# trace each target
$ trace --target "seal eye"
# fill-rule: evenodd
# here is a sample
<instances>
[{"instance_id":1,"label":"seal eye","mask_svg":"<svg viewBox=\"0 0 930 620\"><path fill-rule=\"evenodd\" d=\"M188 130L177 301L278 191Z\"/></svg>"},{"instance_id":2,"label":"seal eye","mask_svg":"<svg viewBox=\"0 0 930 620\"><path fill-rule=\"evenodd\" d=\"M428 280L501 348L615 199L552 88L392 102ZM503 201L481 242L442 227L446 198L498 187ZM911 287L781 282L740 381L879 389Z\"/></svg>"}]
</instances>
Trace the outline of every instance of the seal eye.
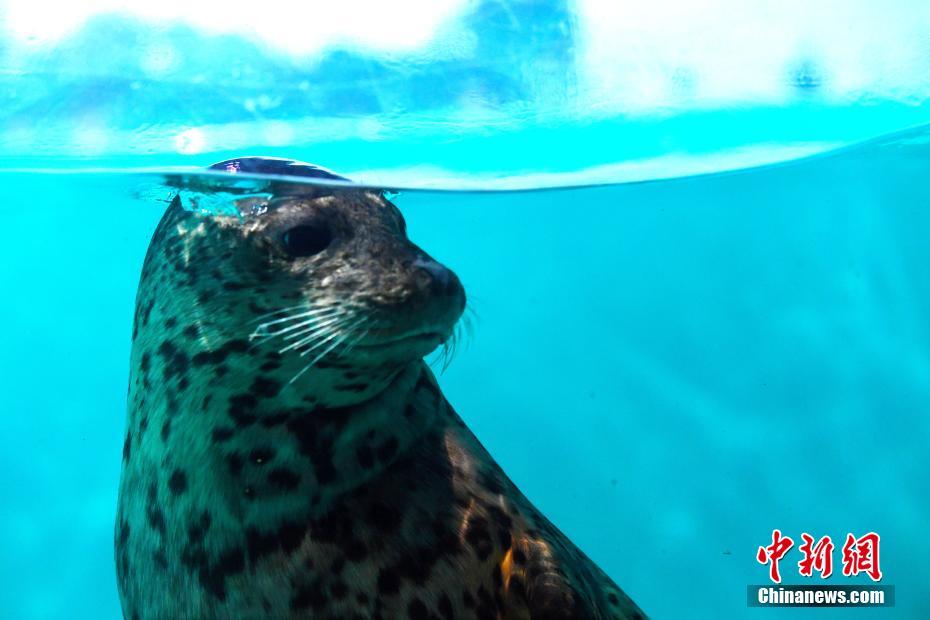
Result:
<instances>
[{"instance_id":1,"label":"seal eye","mask_svg":"<svg viewBox=\"0 0 930 620\"><path fill-rule=\"evenodd\" d=\"M306 224L294 227L285 232L282 237L283 244L290 255L294 257L305 257L314 255L326 249L332 241L332 235L326 227Z\"/></svg>"}]
</instances>

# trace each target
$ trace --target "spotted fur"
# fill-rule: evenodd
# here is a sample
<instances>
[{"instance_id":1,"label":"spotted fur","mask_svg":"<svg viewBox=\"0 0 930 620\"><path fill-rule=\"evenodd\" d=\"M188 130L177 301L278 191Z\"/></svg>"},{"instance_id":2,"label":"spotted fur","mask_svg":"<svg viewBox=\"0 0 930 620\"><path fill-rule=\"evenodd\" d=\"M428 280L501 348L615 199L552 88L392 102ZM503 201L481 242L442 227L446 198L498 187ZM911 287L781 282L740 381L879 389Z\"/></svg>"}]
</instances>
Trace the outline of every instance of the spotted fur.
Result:
<instances>
[{"instance_id":1,"label":"spotted fur","mask_svg":"<svg viewBox=\"0 0 930 620\"><path fill-rule=\"evenodd\" d=\"M642 618L636 605L520 493L445 400L422 356L448 336L464 307L464 292L457 278L408 240L399 211L378 192L336 190L322 195L282 197L254 214L200 216L174 201L155 232L142 270L134 324L128 411L115 538L118 582L124 616L129 619L246 618ZM308 359L285 351L273 340L249 339L261 317L301 304L312 308L334 303L372 319L374 327L356 347L333 351L293 382ZM324 251L297 259L282 249L282 234L307 221L326 228L332 239Z\"/></svg>"}]
</instances>

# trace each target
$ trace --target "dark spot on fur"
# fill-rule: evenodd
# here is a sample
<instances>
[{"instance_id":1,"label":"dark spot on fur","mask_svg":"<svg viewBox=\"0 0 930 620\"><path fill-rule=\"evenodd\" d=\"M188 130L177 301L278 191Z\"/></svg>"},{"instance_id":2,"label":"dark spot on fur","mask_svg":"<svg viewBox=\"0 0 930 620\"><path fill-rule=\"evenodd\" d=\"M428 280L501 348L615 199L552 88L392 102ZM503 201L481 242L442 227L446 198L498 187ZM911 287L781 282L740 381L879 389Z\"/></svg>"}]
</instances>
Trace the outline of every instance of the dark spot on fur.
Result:
<instances>
[{"instance_id":1,"label":"dark spot on fur","mask_svg":"<svg viewBox=\"0 0 930 620\"><path fill-rule=\"evenodd\" d=\"M237 427L244 427L253 424L257 419L254 410L257 404L257 400L254 395L246 393L233 396L229 398L228 414L235 423Z\"/></svg>"},{"instance_id":2,"label":"dark spot on fur","mask_svg":"<svg viewBox=\"0 0 930 620\"><path fill-rule=\"evenodd\" d=\"M247 288L247 285L239 282L227 280L222 283L222 288L227 291L238 291Z\"/></svg>"},{"instance_id":3,"label":"dark spot on fur","mask_svg":"<svg viewBox=\"0 0 930 620\"><path fill-rule=\"evenodd\" d=\"M330 432L321 432L321 428L325 426L329 429L345 423L346 410L317 408L309 414L290 419L287 423L288 430L294 435L301 453L309 458L313 465L317 483L324 486L333 482L338 475L332 461L333 441Z\"/></svg>"},{"instance_id":4,"label":"dark spot on fur","mask_svg":"<svg viewBox=\"0 0 930 620\"><path fill-rule=\"evenodd\" d=\"M398 441L395 436L391 436L383 443L378 447L377 452L378 459L383 463L385 463L391 459L397 453L398 447Z\"/></svg>"},{"instance_id":5,"label":"dark spot on fur","mask_svg":"<svg viewBox=\"0 0 930 620\"><path fill-rule=\"evenodd\" d=\"M389 535L395 531L400 525L402 518L401 513L394 507L382 502L373 502L369 508L366 517L369 524L382 535Z\"/></svg>"},{"instance_id":6,"label":"dark spot on fur","mask_svg":"<svg viewBox=\"0 0 930 620\"><path fill-rule=\"evenodd\" d=\"M249 347L248 341L241 339L236 339L225 342L227 343L212 351L200 351L191 358L191 363L195 366L201 366L209 364L218 365L224 361L231 353L242 353L247 351Z\"/></svg>"},{"instance_id":7,"label":"dark spot on fur","mask_svg":"<svg viewBox=\"0 0 930 620\"><path fill-rule=\"evenodd\" d=\"M328 599L319 581L314 581L312 583L300 586L296 591L294 596L291 601L291 609L296 611L310 607L316 610L322 609Z\"/></svg>"},{"instance_id":8,"label":"dark spot on fur","mask_svg":"<svg viewBox=\"0 0 930 620\"><path fill-rule=\"evenodd\" d=\"M436 386L428 377L426 373L422 373L415 386L415 390L427 390L434 398L441 398L441 394Z\"/></svg>"},{"instance_id":9,"label":"dark spot on fur","mask_svg":"<svg viewBox=\"0 0 930 620\"><path fill-rule=\"evenodd\" d=\"M249 389L249 392L258 398L272 398L277 395L281 388L280 382L260 376L255 378Z\"/></svg>"},{"instance_id":10,"label":"dark spot on fur","mask_svg":"<svg viewBox=\"0 0 930 620\"><path fill-rule=\"evenodd\" d=\"M251 450L249 457L249 460L257 465L262 465L267 464L270 460L274 458L274 450L267 447L262 447Z\"/></svg>"},{"instance_id":11,"label":"dark spot on fur","mask_svg":"<svg viewBox=\"0 0 930 620\"><path fill-rule=\"evenodd\" d=\"M142 307L141 318L143 327L147 326L150 318L151 313L154 307L155 303L154 299L152 299Z\"/></svg>"},{"instance_id":12,"label":"dark spot on fur","mask_svg":"<svg viewBox=\"0 0 930 620\"><path fill-rule=\"evenodd\" d=\"M243 458L239 454L235 453L230 453L226 458L228 467L230 472L234 477L238 477L242 470L243 464Z\"/></svg>"},{"instance_id":13,"label":"dark spot on fur","mask_svg":"<svg viewBox=\"0 0 930 620\"><path fill-rule=\"evenodd\" d=\"M234 429L226 427L216 427L212 432L212 438L215 443L221 443L227 441L232 438L235 433Z\"/></svg>"},{"instance_id":14,"label":"dark spot on fur","mask_svg":"<svg viewBox=\"0 0 930 620\"><path fill-rule=\"evenodd\" d=\"M175 469L168 480L168 489L175 495L179 495L183 493L187 490L188 483L186 474L179 469Z\"/></svg>"},{"instance_id":15,"label":"dark spot on fur","mask_svg":"<svg viewBox=\"0 0 930 620\"><path fill-rule=\"evenodd\" d=\"M196 573L201 587L219 600L226 600L226 578L244 571L245 566L244 553L242 549L234 547L229 548L221 552L218 557L216 563L211 563L207 554L202 547L202 538L190 542L183 552L181 558L182 564Z\"/></svg>"},{"instance_id":16,"label":"dark spot on fur","mask_svg":"<svg viewBox=\"0 0 930 620\"><path fill-rule=\"evenodd\" d=\"M424 603L418 598L414 598L408 605L407 609L410 620L429 620L430 614L428 609Z\"/></svg>"},{"instance_id":17,"label":"dark spot on fur","mask_svg":"<svg viewBox=\"0 0 930 620\"><path fill-rule=\"evenodd\" d=\"M370 469L375 465L372 449L366 444L361 444L356 451L357 459L360 466L364 469Z\"/></svg>"},{"instance_id":18,"label":"dark spot on fur","mask_svg":"<svg viewBox=\"0 0 930 620\"><path fill-rule=\"evenodd\" d=\"M493 546L486 519L479 516L472 516L467 521L465 533L465 540L475 552L478 558L483 561L488 557L493 550Z\"/></svg>"},{"instance_id":19,"label":"dark spot on fur","mask_svg":"<svg viewBox=\"0 0 930 620\"><path fill-rule=\"evenodd\" d=\"M286 413L278 413L263 417L261 421L262 426L269 428L280 425L284 423L289 419L289 415Z\"/></svg>"},{"instance_id":20,"label":"dark spot on fur","mask_svg":"<svg viewBox=\"0 0 930 620\"><path fill-rule=\"evenodd\" d=\"M163 550L160 549L153 553L153 559L157 566L162 570L167 570L167 559Z\"/></svg>"},{"instance_id":21,"label":"dark spot on fur","mask_svg":"<svg viewBox=\"0 0 930 620\"><path fill-rule=\"evenodd\" d=\"M180 377L186 373L189 367L190 363L188 356L185 352L179 349L169 340L163 340L159 347L158 353L163 359L163 375L166 380L170 380Z\"/></svg>"},{"instance_id":22,"label":"dark spot on fur","mask_svg":"<svg viewBox=\"0 0 930 620\"><path fill-rule=\"evenodd\" d=\"M377 584L377 588L380 595L389 595L398 594L400 587L400 579L396 572L388 568L382 568L379 573Z\"/></svg>"},{"instance_id":23,"label":"dark spot on fur","mask_svg":"<svg viewBox=\"0 0 930 620\"><path fill-rule=\"evenodd\" d=\"M504 493L504 489L495 473L489 471L481 470L478 475L479 484L493 494L500 494Z\"/></svg>"},{"instance_id":24,"label":"dark spot on fur","mask_svg":"<svg viewBox=\"0 0 930 620\"><path fill-rule=\"evenodd\" d=\"M147 509L147 517L149 525L163 536L165 535L166 530L166 526L163 512L160 507L150 505Z\"/></svg>"},{"instance_id":25,"label":"dark spot on fur","mask_svg":"<svg viewBox=\"0 0 930 620\"><path fill-rule=\"evenodd\" d=\"M295 550L300 544L303 538L306 527L298 523L285 522L276 531L265 533L254 527L248 528L246 532L249 562L253 564L265 556L278 551L289 553Z\"/></svg>"},{"instance_id":26,"label":"dark spot on fur","mask_svg":"<svg viewBox=\"0 0 930 620\"><path fill-rule=\"evenodd\" d=\"M443 593L438 602L438 609L444 620L453 620L454 616L454 610L450 599L447 594Z\"/></svg>"},{"instance_id":27,"label":"dark spot on fur","mask_svg":"<svg viewBox=\"0 0 930 620\"><path fill-rule=\"evenodd\" d=\"M478 618L490 620L495 620L497 617L495 601L483 585L478 588L478 604L476 610ZM531 613L531 617L543 620L555 620L563 616L541 616Z\"/></svg>"},{"instance_id":28,"label":"dark spot on fur","mask_svg":"<svg viewBox=\"0 0 930 620\"><path fill-rule=\"evenodd\" d=\"M496 524L503 528L508 529L512 527L512 518L498 506L492 504L487 506L488 515L494 520Z\"/></svg>"},{"instance_id":29,"label":"dark spot on fur","mask_svg":"<svg viewBox=\"0 0 930 620\"><path fill-rule=\"evenodd\" d=\"M248 308L253 314L261 316L262 315L268 314L270 309L259 305L252 300L249 300Z\"/></svg>"},{"instance_id":30,"label":"dark spot on fur","mask_svg":"<svg viewBox=\"0 0 930 620\"><path fill-rule=\"evenodd\" d=\"M355 393L362 392L369 387L367 383L350 383L352 384L336 385L333 388L337 391L351 392Z\"/></svg>"},{"instance_id":31,"label":"dark spot on fur","mask_svg":"<svg viewBox=\"0 0 930 620\"><path fill-rule=\"evenodd\" d=\"M332 598L336 600L340 600L344 598L348 593L348 586L342 580L336 580L330 587L330 594Z\"/></svg>"},{"instance_id":32,"label":"dark spot on fur","mask_svg":"<svg viewBox=\"0 0 930 620\"><path fill-rule=\"evenodd\" d=\"M207 351L202 351L195 354L191 359L191 363L196 367L204 366L204 365L217 363L213 361L215 352Z\"/></svg>"},{"instance_id":33,"label":"dark spot on fur","mask_svg":"<svg viewBox=\"0 0 930 620\"><path fill-rule=\"evenodd\" d=\"M212 568L208 574L201 576L201 581L207 589L217 594L220 598L224 598L225 588L225 579L229 576L237 574L243 571L245 566L245 559L242 549L236 548L230 548L221 553L216 564Z\"/></svg>"},{"instance_id":34,"label":"dark spot on fur","mask_svg":"<svg viewBox=\"0 0 930 620\"><path fill-rule=\"evenodd\" d=\"M512 536L509 530L502 528L498 530L498 539L500 546L502 552L506 552L511 549L512 543Z\"/></svg>"},{"instance_id":35,"label":"dark spot on fur","mask_svg":"<svg viewBox=\"0 0 930 620\"><path fill-rule=\"evenodd\" d=\"M294 490L300 483L300 476L293 471L283 467L279 467L270 471L267 478L269 482L273 485L286 490Z\"/></svg>"},{"instance_id":36,"label":"dark spot on fur","mask_svg":"<svg viewBox=\"0 0 930 620\"><path fill-rule=\"evenodd\" d=\"M362 560L367 556L368 550L364 543L357 538L357 530L353 521L350 516L337 506L311 523L309 528L315 541L331 544L339 548L346 559L355 562Z\"/></svg>"},{"instance_id":37,"label":"dark spot on fur","mask_svg":"<svg viewBox=\"0 0 930 620\"><path fill-rule=\"evenodd\" d=\"M400 558L393 568L396 574L418 586L423 586L427 581L436 563L450 551L440 540L438 543L411 550Z\"/></svg>"},{"instance_id":38,"label":"dark spot on fur","mask_svg":"<svg viewBox=\"0 0 930 620\"><path fill-rule=\"evenodd\" d=\"M206 533L209 529L212 523L212 519L210 513L206 510L204 510L200 518L191 522L188 528L188 540L189 544L194 545L202 543Z\"/></svg>"}]
</instances>

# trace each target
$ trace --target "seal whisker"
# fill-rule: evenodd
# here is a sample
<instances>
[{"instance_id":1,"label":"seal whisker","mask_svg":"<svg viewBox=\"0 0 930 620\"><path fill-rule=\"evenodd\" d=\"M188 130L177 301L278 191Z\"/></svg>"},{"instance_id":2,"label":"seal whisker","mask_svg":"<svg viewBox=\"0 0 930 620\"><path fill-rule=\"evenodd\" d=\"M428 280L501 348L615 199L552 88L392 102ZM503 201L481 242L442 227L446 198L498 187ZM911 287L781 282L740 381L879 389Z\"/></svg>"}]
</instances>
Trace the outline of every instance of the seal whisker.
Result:
<instances>
[{"instance_id":1,"label":"seal whisker","mask_svg":"<svg viewBox=\"0 0 930 620\"><path fill-rule=\"evenodd\" d=\"M289 316L272 321L263 323L255 329L258 330L274 325L291 321L306 317L321 316L327 316L333 314L337 314L344 311L340 306L327 306L329 307L309 310L309 311Z\"/></svg>"},{"instance_id":2,"label":"seal whisker","mask_svg":"<svg viewBox=\"0 0 930 620\"><path fill-rule=\"evenodd\" d=\"M355 348L357 344L367 336L371 331L371 329L362 330L358 337L352 342L347 344L341 354L342 356L346 356Z\"/></svg>"},{"instance_id":3,"label":"seal whisker","mask_svg":"<svg viewBox=\"0 0 930 620\"><path fill-rule=\"evenodd\" d=\"M291 334L285 338L290 339L311 328L320 327L339 320L342 312L324 315L309 318L291 326L278 329L269 332L263 329L263 325L258 327L250 336L250 340L260 338L265 340L299 330L298 334Z\"/></svg>"},{"instance_id":4,"label":"seal whisker","mask_svg":"<svg viewBox=\"0 0 930 620\"><path fill-rule=\"evenodd\" d=\"M310 309L314 307L308 302L303 302L302 304L278 309L252 318L249 322L251 324L262 320L271 317L287 312L303 309Z\"/></svg>"},{"instance_id":5,"label":"seal whisker","mask_svg":"<svg viewBox=\"0 0 930 620\"><path fill-rule=\"evenodd\" d=\"M351 331L365 320L363 316L363 318L350 325L344 329L340 326L331 328L332 332L333 333L312 346L300 352L300 356L304 356L335 338L339 337L342 335L346 336L351 335Z\"/></svg>"},{"instance_id":6,"label":"seal whisker","mask_svg":"<svg viewBox=\"0 0 930 620\"><path fill-rule=\"evenodd\" d=\"M338 323L344 319L344 313L339 314L315 318L276 332L270 335L275 337L285 335L282 337L286 340L298 338L303 334L316 329Z\"/></svg>"},{"instance_id":7,"label":"seal whisker","mask_svg":"<svg viewBox=\"0 0 930 620\"><path fill-rule=\"evenodd\" d=\"M332 335L337 335L345 331L346 323L353 317L351 316L340 316L336 321L331 321L324 325L315 326L307 331L306 329L306 334L297 342L292 343L279 352L285 352L291 350L298 350L302 356L309 351L313 350L319 345L329 341Z\"/></svg>"},{"instance_id":8,"label":"seal whisker","mask_svg":"<svg viewBox=\"0 0 930 620\"><path fill-rule=\"evenodd\" d=\"M350 351L371 332L371 327L365 329L363 330L359 328L367 322L371 322L367 316L364 321L358 325L357 329L359 332L358 336L351 341L347 343L340 354L342 356L347 356Z\"/></svg>"},{"instance_id":9,"label":"seal whisker","mask_svg":"<svg viewBox=\"0 0 930 620\"><path fill-rule=\"evenodd\" d=\"M466 305L465 309L461 318L461 322L464 326L467 332L469 337L473 337L476 323L480 321L480 316L476 310L473 303L470 299Z\"/></svg>"},{"instance_id":10,"label":"seal whisker","mask_svg":"<svg viewBox=\"0 0 930 620\"><path fill-rule=\"evenodd\" d=\"M313 330L299 341L294 342L278 351L282 353L293 350L299 350L309 344L314 345L306 350L311 350L319 344L313 342L319 340L325 336L328 339L331 335L340 333L340 324L346 319L341 319L334 324L324 326ZM300 353L302 355L307 351L304 351Z\"/></svg>"},{"instance_id":11,"label":"seal whisker","mask_svg":"<svg viewBox=\"0 0 930 620\"><path fill-rule=\"evenodd\" d=\"M268 333L253 332L250 336L250 340L260 339L263 341L282 336L284 340L290 340L296 337L298 338L310 331L324 327L332 323L333 321L323 322L318 320L316 321L305 321L286 329ZM334 320L339 321L338 317Z\"/></svg>"},{"instance_id":12,"label":"seal whisker","mask_svg":"<svg viewBox=\"0 0 930 620\"><path fill-rule=\"evenodd\" d=\"M342 343L351 333L346 333L338 338L334 342L315 357L289 382L289 384L293 383L298 378ZM300 354L303 355L309 351Z\"/></svg>"},{"instance_id":13,"label":"seal whisker","mask_svg":"<svg viewBox=\"0 0 930 620\"><path fill-rule=\"evenodd\" d=\"M431 361L431 365L438 365L441 372L445 372L451 364L462 342L466 348L473 335L473 326L472 317L463 313L462 319L453 326L451 334L441 345L441 349L435 358Z\"/></svg>"},{"instance_id":14,"label":"seal whisker","mask_svg":"<svg viewBox=\"0 0 930 620\"><path fill-rule=\"evenodd\" d=\"M456 348L459 335L458 325L453 330L449 338L442 344L441 361L441 372L445 372L451 364Z\"/></svg>"}]
</instances>

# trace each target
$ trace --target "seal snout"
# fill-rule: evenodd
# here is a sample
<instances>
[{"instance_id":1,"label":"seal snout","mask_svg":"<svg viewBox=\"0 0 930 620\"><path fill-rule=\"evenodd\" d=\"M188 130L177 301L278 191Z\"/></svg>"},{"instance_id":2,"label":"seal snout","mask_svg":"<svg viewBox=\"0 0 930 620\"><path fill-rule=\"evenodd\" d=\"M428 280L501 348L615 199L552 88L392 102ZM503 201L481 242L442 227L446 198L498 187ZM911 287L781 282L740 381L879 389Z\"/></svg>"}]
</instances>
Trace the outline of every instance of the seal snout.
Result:
<instances>
[{"instance_id":1,"label":"seal snout","mask_svg":"<svg viewBox=\"0 0 930 620\"><path fill-rule=\"evenodd\" d=\"M413 287L411 294L413 305L421 307L419 311L424 323L435 325L442 332L450 331L465 307L465 293L462 283L453 271L424 253L419 253L410 265L410 280Z\"/></svg>"},{"instance_id":2,"label":"seal snout","mask_svg":"<svg viewBox=\"0 0 930 620\"><path fill-rule=\"evenodd\" d=\"M387 354L420 357L446 341L453 332L456 323L464 310L466 298L462 283L453 271L432 258L415 245L408 242L401 247L394 246L395 255L406 253L406 257L397 261L389 261L390 266L383 276L381 288L391 290L392 294L381 294L371 299L373 312L377 312L381 322L379 329L373 330L359 346L367 349L382 349Z\"/></svg>"},{"instance_id":3,"label":"seal snout","mask_svg":"<svg viewBox=\"0 0 930 620\"><path fill-rule=\"evenodd\" d=\"M412 267L421 272L419 279L423 282L422 286L428 290L431 295L452 296L463 291L461 283L455 273L443 265L428 257L420 257L413 262ZM463 302L465 295L461 295Z\"/></svg>"}]
</instances>

